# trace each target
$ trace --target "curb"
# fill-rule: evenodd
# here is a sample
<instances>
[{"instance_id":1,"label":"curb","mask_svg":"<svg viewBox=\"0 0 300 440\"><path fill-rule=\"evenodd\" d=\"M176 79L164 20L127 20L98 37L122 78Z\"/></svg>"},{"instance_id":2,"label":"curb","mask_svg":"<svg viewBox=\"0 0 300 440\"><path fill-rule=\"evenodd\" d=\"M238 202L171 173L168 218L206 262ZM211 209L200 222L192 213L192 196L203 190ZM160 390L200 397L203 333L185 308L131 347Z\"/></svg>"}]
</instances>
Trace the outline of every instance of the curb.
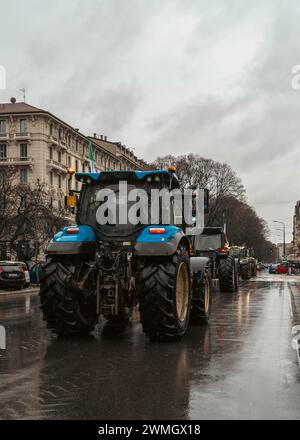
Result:
<instances>
[{"instance_id":1,"label":"curb","mask_svg":"<svg viewBox=\"0 0 300 440\"><path fill-rule=\"evenodd\" d=\"M27 294L38 293L40 289L39 287L35 287L37 288L33 288L18 290L0 290L0 296L9 295L18 295Z\"/></svg>"}]
</instances>

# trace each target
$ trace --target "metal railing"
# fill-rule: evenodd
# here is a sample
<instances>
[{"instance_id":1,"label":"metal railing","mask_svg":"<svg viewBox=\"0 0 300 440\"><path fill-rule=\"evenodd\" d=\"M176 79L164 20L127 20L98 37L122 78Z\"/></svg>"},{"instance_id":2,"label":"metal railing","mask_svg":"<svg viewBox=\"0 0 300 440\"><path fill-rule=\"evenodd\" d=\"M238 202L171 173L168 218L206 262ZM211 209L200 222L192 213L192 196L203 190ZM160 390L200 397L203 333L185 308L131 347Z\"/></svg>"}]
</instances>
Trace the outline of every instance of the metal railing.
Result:
<instances>
[{"instance_id":1,"label":"metal railing","mask_svg":"<svg viewBox=\"0 0 300 440\"><path fill-rule=\"evenodd\" d=\"M20 137L25 138L23 137L28 137L30 136L29 132L18 132L17 134L16 132L16 137Z\"/></svg>"},{"instance_id":2,"label":"metal railing","mask_svg":"<svg viewBox=\"0 0 300 440\"><path fill-rule=\"evenodd\" d=\"M52 159L48 159L47 162L49 167L50 166L56 168L67 170L68 166Z\"/></svg>"}]
</instances>

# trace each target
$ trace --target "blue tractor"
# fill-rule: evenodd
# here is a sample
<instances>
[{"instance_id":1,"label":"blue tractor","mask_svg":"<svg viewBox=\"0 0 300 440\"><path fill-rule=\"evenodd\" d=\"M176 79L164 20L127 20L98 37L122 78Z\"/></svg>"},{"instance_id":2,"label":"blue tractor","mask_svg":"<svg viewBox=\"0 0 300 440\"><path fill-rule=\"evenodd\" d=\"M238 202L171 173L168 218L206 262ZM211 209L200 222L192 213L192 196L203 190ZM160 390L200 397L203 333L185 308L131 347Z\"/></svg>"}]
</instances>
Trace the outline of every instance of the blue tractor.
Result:
<instances>
[{"instance_id":1,"label":"blue tractor","mask_svg":"<svg viewBox=\"0 0 300 440\"><path fill-rule=\"evenodd\" d=\"M76 173L75 178L83 184L79 196L73 194L67 198L70 204L76 204L76 226L66 227L54 236L46 251L47 259L42 269L40 296L43 314L49 328L57 334L70 335L89 334L97 324L101 315L110 322L124 325L129 322L134 307L138 306L143 330L151 340L169 340L181 337L186 333L190 321L197 323L207 323L210 316L212 288L209 258L193 256L192 239L186 234L187 226L183 220L181 225L174 221L174 213L171 206L170 222L166 224L162 223L161 211L155 224L146 224L139 222L120 223L108 207L104 207L108 197L101 199L99 195L103 190L118 195L120 182L126 182L127 191L142 190L149 195L153 189L171 191L180 187L179 182L174 169L146 171L110 171L95 173ZM122 198L117 198L117 210L124 209ZM110 221L104 222L99 219L99 212L105 215ZM131 201L125 209L130 210Z\"/></svg>"}]
</instances>

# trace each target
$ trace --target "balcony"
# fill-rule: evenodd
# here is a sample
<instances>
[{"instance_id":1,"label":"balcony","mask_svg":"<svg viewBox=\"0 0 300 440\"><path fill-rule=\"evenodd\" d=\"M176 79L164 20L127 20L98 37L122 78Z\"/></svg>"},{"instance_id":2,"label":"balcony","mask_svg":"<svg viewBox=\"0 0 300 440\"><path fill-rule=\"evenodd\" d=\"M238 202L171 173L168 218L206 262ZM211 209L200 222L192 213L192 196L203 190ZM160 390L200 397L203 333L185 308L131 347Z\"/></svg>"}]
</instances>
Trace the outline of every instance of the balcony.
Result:
<instances>
[{"instance_id":1,"label":"balcony","mask_svg":"<svg viewBox=\"0 0 300 440\"><path fill-rule=\"evenodd\" d=\"M18 132L20 133L16 133L15 136L16 140L21 141L25 140L29 140L30 138L30 133L28 132Z\"/></svg>"},{"instance_id":2,"label":"balcony","mask_svg":"<svg viewBox=\"0 0 300 440\"><path fill-rule=\"evenodd\" d=\"M34 159L31 157L21 157L15 158L7 157L5 158L0 158L0 167L3 166L28 166L32 167L34 164Z\"/></svg>"},{"instance_id":3,"label":"balcony","mask_svg":"<svg viewBox=\"0 0 300 440\"><path fill-rule=\"evenodd\" d=\"M58 144L61 149L67 150L67 148L66 141L61 139L59 139Z\"/></svg>"},{"instance_id":4,"label":"balcony","mask_svg":"<svg viewBox=\"0 0 300 440\"><path fill-rule=\"evenodd\" d=\"M0 142L3 141L9 140L8 139L9 136L8 133L0 133Z\"/></svg>"},{"instance_id":5,"label":"balcony","mask_svg":"<svg viewBox=\"0 0 300 440\"><path fill-rule=\"evenodd\" d=\"M52 159L48 159L50 160L47 160L47 165L48 169L51 169L64 174L66 173L68 168L66 165Z\"/></svg>"},{"instance_id":6,"label":"balcony","mask_svg":"<svg viewBox=\"0 0 300 440\"><path fill-rule=\"evenodd\" d=\"M58 146L58 138L54 135L50 135L50 139L52 144L56 146L57 144Z\"/></svg>"}]
</instances>

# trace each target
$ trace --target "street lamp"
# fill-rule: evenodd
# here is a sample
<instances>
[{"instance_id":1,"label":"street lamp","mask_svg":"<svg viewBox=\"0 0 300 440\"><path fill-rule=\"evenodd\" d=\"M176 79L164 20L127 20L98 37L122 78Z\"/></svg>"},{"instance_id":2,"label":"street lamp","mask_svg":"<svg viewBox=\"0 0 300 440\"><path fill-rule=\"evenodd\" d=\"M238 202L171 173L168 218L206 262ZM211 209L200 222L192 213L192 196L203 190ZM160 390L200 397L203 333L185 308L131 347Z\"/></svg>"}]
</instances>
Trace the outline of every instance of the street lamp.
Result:
<instances>
[{"instance_id":1,"label":"street lamp","mask_svg":"<svg viewBox=\"0 0 300 440\"><path fill-rule=\"evenodd\" d=\"M283 227L283 256L285 260L286 254L286 249L285 234L285 223L281 221L273 221L273 222L281 224Z\"/></svg>"}]
</instances>

